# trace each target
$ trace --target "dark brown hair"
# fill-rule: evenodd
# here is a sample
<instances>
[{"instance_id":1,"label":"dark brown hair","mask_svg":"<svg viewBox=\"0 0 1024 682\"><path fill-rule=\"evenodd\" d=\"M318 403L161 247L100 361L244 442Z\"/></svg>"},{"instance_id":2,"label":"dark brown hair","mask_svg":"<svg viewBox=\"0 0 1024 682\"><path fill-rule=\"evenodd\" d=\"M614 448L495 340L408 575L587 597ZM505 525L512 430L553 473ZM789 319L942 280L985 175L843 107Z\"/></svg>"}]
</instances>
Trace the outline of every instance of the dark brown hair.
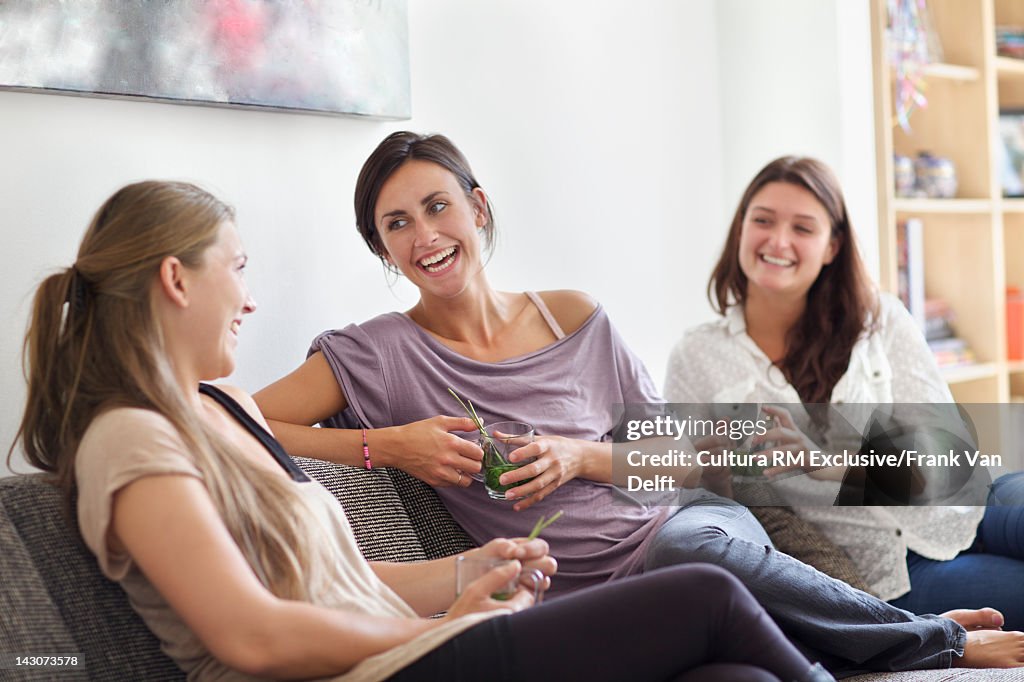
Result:
<instances>
[{"instance_id":1,"label":"dark brown hair","mask_svg":"<svg viewBox=\"0 0 1024 682\"><path fill-rule=\"evenodd\" d=\"M466 159L457 147L445 136L438 134L423 135L406 131L394 132L383 140L366 160L359 174L355 190L354 201L357 229L370 250L390 269L374 215L377 202L382 186L403 164L412 159L432 162L451 172L466 195L472 198L472 193L479 185ZM485 251L489 252L493 246L495 229L492 206L488 198L486 205L487 221L483 228Z\"/></svg>"},{"instance_id":2,"label":"dark brown hair","mask_svg":"<svg viewBox=\"0 0 1024 682\"><path fill-rule=\"evenodd\" d=\"M771 162L760 171L747 187L736 209L722 253L709 280L708 295L714 309L722 315L730 305L745 303L748 281L739 264L739 243L745 216L753 198L767 183L782 182L802 187L812 193L825 209L830 219L832 238L837 240L837 252L831 263L823 267L807 294L807 306L800 320L787 332L785 356L778 365L805 403L827 403L836 383L847 370L852 349L858 338L877 317L877 301L860 256L839 183L832 171L823 162L807 157L785 156Z\"/></svg>"}]
</instances>

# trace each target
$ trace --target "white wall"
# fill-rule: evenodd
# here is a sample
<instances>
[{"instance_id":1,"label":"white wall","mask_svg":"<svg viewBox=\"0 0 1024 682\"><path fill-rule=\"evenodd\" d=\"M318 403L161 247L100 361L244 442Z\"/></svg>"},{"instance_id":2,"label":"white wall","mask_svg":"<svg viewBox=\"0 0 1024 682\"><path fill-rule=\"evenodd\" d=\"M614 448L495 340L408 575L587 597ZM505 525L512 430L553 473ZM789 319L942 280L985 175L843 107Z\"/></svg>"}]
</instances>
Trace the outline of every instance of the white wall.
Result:
<instances>
[{"instance_id":1,"label":"white wall","mask_svg":"<svg viewBox=\"0 0 1024 682\"><path fill-rule=\"evenodd\" d=\"M878 277L878 250L869 3L844 0L771 0L763 3L746 0L717 0L717 50L720 78L722 125L723 204L728 207L728 221L749 180L769 161L784 154L815 156L831 166L839 177L861 249L872 275Z\"/></svg>"},{"instance_id":2,"label":"white wall","mask_svg":"<svg viewBox=\"0 0 1024 682\"><path fill-rule=\"evenodd\" d=\"M11 442L25 395L18 360L32 289L45 272L69 265L91 213L118 186L147 177L196 180L235 205L251 262L247 276L261 310L246 321L235 383L253 391L292 369L303 359L309 340L319 331L411 305L416 300L406 286L387 287L380 267L355 234L351 205L354 178L363 159L387 132L398 129L446 132L463 148L495 203L503 241L490 267L494 283L507 289L579 288L599 297L660 384L669 347L685 327L709 315L702 289L719 240L707 238L722 226L721 134L713 0L640 0L632 4L608 0L414 0L409 3L414 119L397 123L31 94L0 92L0 204L2 211L0 262L5 285L0 294L0 444Z\"/></svg>"},{"instance_id":3,"label":"white wall","mask_svg":"<svg viewBox=\"0 0 1024 682\"><path fill-rule=\"evenodd\" d=\"M748 180L766 161L786 152L818 156L838 170L870 268L877 270L869 31L867 5L839 0L641 0L629 4L613 0L412 0L409 4L414 118L391 122L0 92L0 190L3 286L0 301L0 444L11 442L25 395L18 357L32 289L44 273L70 264L88 219L105 197L123 184L148 177L196 180L236 206L251 262L247 275L261 309L245 323L239 366L231 381L253 391L296 367L315 333L415 303L414 291L401 282L391 288L355 232L350 198L360 163L386 133L400 129L445 132L461 146L495 204L502 239L489 269L494 284L505 289L578 288L599 298L660 385L670 347L685 328L712 317L704 291L736 200Z\"/></svg>"}]
</instances>

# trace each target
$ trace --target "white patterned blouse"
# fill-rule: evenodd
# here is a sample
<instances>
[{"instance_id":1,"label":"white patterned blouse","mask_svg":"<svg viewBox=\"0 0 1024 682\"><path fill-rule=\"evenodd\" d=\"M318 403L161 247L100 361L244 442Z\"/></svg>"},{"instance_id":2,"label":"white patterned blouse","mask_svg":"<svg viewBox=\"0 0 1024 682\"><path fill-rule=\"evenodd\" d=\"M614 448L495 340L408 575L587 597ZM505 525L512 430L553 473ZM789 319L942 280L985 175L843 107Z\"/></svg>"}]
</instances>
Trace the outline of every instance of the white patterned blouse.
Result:
<instances>
[{"instance_id":1,"label":"white patterned blouse","mask_svg":"<svg viewBox=\"0 0 1024 682\"><path fill-rule=\"evenodd\" d=\"M793 505L798 514L812 522L848 553L872 592L884 600L895 599L911 590L905 557L908 549L933 560L949 560L971 545L985 508L972 506L893 507L839 507L818 504L807 506ZM723 318L690 329L671 352L665 387L665 399L674 403L711 403L764 402L800 404L798 392L747 334L743 310L733 305ZM874 333L862 335L853 348L847 372L839 379L831 395L831 403L947 403L953 400L918 326L896 297L880 293L878 326ZM810 488L832 500L838 490L839 482L814 480L807 476L798 476L779 483L796 499ZM812 433L807 413L798 409L793 416L798 425ZM828 452L831 433L816 434L816 443Z\"/></svg>"}]
</instances>

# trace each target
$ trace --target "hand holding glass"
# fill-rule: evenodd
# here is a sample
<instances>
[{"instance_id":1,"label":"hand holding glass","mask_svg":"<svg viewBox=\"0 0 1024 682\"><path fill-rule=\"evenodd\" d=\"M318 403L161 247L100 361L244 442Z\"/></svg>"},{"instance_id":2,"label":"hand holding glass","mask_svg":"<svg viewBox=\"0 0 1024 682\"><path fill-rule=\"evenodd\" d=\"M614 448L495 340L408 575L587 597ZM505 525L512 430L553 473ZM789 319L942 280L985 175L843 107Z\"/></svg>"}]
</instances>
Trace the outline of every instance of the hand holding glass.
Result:
<instances>
[{"instance_id":1,"label":"hand holding glass","mask_svg":"<svg viewBox=\"0 0 1024 682\"><path fill-rule=\"evenodd\" d=\"M512 560L489 557L473 557L464 555L457 557L455 574L456 584L456 597L461 596L470 584L492 570L512 562ZM529 568L523 568L518 574L490 595L493 600L506 601L512 598L520 586L524 587L531 591L535 603L540 603L543 596L544 576L540 570Z\"/></svg>"},{"instance_id":2,"label":"hand holding glass","mask_svg":"<svg viewBox=\"0 0 1024 682\"><path fill-rule=\"evenodd\" d=\"M499 480L502 474L519 468L534 461L534 457L512 463L508 456L515 450L534 442L534 432L532 426L523 422L505 421L486 426L478 444L484 452L481 473L473 475L474 479L483 481L489 498L499 500L506 500L506 493L510 488L527 483L528 479L503 485Z\"/></svg>"}]
</instances>

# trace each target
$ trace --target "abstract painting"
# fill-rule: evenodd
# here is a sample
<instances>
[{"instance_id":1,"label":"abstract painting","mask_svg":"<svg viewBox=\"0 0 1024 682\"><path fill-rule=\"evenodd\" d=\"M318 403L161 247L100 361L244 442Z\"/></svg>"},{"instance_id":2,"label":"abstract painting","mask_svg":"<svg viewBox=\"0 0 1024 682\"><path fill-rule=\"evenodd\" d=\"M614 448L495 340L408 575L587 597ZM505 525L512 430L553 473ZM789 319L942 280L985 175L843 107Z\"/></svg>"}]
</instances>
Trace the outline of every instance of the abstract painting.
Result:
<instances>
[{"instance_id":1,"label":"abstract painting","mask_svg":"<svg viewBox=\"0 0 1024 682\"><path fill-rule=\"evenodd\" d=\"M411 117L407 0L0 0L0 88L96 96L118 96L184 103L348 114L394 119Z\"/></svg>"}]
</instances>

